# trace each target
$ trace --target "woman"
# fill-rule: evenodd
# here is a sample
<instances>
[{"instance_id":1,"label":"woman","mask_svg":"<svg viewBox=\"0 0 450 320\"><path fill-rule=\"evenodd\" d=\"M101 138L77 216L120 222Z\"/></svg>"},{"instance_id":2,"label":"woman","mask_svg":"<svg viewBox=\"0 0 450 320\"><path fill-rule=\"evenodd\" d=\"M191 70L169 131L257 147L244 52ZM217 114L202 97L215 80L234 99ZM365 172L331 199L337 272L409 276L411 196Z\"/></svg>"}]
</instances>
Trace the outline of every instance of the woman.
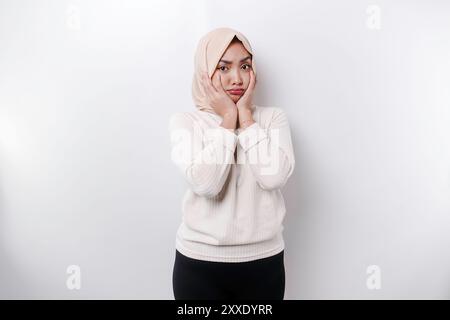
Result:
<instances>
[{"instance_id":1,"label":"woman","mask_svg":"<svg viewBox=\"0 0 450 320\"><path fill-rule=\"evenodd\" d=\"M172 159L189 186L182 203L183 216L181 224L177 230L175 260L173 272L173 288L175 299L283 299L285 287L283 221L286 210L280 188L284 186L294 169L295 162L289 127L286 115L282 109L275 107L258 107L252 102L256 81L256 67L252 49L246 37L238 31L228 28L219 28L211 31L200 39L195 56L195 71L192 87L192 96L197 109L191 112L180 112L172 115L169 126L172 146Z\"/></svg>"}]
</instances>

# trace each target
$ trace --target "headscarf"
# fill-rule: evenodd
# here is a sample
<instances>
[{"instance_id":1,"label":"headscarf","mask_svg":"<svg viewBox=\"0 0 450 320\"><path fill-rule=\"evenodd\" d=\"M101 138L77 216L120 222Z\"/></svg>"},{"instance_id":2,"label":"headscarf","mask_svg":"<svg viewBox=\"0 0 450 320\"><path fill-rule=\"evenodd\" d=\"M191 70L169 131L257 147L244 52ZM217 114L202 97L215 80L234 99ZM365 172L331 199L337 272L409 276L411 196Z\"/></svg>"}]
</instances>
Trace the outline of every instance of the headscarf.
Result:
<instances>
[{"instance_id":1,"label":"headscarf","mask_svg":"<svg viewBox=\"0 0 450 320\"><path fill-rule=\"evenodd\" d=\"M212 107L208 104L206 95L201 84L201 73L206 71L210 79L211 79L219 61L235 36L240 40L245 48L252 56L252 67L256 82L256 69L252 47L246 37L240 32L230 28L223 27L221 28L217 28L209 32L202 37L199 42L195 53L194 62L194 74L192 84L192 96L197 109L217 114ZM254 109L255 105L252 105L252 109Z\"/></svg>"}]
</instances>

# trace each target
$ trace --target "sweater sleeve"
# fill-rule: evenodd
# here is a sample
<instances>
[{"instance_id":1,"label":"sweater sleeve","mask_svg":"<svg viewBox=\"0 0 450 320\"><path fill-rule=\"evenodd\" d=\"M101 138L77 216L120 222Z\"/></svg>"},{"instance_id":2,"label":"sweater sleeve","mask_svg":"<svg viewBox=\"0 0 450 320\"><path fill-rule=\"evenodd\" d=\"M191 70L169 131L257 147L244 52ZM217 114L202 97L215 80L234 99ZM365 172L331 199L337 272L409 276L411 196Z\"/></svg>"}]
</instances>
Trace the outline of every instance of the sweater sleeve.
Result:
<instances>
[{"instance_id":1,"label":"sweater sleeve","mask_svg":"<svg viewBox=\"0 0 450 320\"><path fill-rule=\"evenodd\" d=\"M267 190L272 190L282 188L292 174L295 166L295 159L288 121L285 112L280 108L274 108L274 114L268 129L264 130L257 122L248 127L238 135L238 140L245 153L246 159L257 182L262 189Z\"/></svg>"},{"instance_id":2,"label":"sweater sleeve","mask_svg":"<svg viewBox=\"0 0 450 320\"><path fill-rule=\"evenodd\" d=\"M234 153L237 143L237 135L227 129L220 126L202 131L192 118L186 113L175 113L170 119L169 124L169 128L171 143L171 158L194 193L210 198L215 196L221 191L230 171L231 165L235 161L234 157Z\"/></svg>"}]
</instances>

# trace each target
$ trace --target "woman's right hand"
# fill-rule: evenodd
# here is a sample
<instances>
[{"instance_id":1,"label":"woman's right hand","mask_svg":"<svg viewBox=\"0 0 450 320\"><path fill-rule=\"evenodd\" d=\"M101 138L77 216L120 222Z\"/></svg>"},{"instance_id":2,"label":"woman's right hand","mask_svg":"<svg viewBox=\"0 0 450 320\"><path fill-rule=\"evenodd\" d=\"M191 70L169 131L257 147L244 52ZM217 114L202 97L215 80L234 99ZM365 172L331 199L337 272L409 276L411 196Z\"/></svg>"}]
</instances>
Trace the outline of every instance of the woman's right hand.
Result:
<instances>
[{"instance_id":1,"label":"woman's right hand","mask_svg":"<svg viewBox=\"0 0 450 320\"><path fill-rule=\"evenodd\" d=\"M216 113L220 115L223 118L236 118L238 114L238 110L235 103L233 101L227 94L223 88L220 79L220 73L213 73L212 82L206 72L203 72L201 78L201 83L205 91L209 103Z\"/></svg>"}]
</instances>

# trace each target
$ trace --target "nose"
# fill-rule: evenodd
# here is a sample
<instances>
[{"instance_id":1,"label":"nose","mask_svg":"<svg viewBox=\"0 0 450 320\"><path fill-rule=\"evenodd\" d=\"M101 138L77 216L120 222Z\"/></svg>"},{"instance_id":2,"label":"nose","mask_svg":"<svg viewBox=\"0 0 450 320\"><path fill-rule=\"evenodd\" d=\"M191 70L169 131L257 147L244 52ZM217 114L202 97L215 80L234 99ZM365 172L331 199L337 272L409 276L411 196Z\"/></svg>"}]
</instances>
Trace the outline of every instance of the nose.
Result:
<instances>
[{"instance_id":1,"label":"nose","mask_svg":"<svg viewBox=\"0 0 450 320\"><path fill-rule=\"evenodd\" d=\"M242 85L242 78L240 73L239 70L235 70L232 75L232 81L233 85Z\"/></svg>"}]
</instances>

